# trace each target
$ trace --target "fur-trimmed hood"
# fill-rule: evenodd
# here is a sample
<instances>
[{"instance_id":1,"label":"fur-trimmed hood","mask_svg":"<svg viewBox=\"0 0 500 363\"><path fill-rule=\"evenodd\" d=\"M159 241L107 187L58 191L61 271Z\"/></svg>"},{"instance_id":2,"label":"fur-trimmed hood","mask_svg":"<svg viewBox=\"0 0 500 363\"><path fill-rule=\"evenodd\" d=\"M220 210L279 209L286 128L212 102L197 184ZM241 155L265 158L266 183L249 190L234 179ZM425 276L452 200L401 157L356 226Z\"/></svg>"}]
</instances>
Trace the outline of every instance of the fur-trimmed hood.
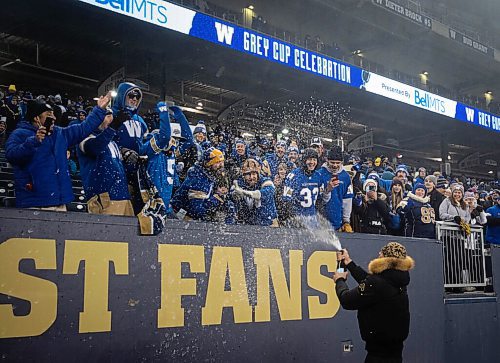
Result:
<instances>
[{"instance_id":1,"label":"fur-trimmed hood","mask_svg":"<svg viewBox=\"0 0 500 363\"><path fill-rule=\"evenodd\" d=\"M387 270L409 271L410 269L414 268L415 264L414 260L409 256L403 259L392 257L385 257L377 258L373 260L369 263L368 268L369 272L373 274L379 274Z\"/></svg>"},{"instance_id":2,"label":"fur-trimmed hood","mask_svg":"<svg viewBox=\"0 0 500 363\"><path fill-rule=\"evenodd\" d=\"M430 197L428 196L423 197L423 198L416 195L411 192L408 193L408 198L421 203L424 204L429 203L430 199Z\"/></svg>"}]
</instances>

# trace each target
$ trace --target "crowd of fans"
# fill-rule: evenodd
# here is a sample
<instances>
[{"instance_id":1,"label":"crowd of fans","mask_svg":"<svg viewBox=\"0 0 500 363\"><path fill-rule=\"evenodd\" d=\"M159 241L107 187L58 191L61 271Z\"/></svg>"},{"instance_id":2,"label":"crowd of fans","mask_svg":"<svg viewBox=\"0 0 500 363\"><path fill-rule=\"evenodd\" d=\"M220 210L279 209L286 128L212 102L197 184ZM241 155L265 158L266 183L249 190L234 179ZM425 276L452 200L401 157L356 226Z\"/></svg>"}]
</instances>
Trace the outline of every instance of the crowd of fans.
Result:
<instances>
[{"instance_id":1,"label":"crowd of fans","mask_svg":"<svg viewBox=\"0 0 500 363\"><path fill-rule=\"evenodd\" d=\"M336 231L381 234L435 239L437 220L456 222L465 230L471 225L487 226L486 242L500 244L500 193L497 182L487 183L469 179L456 179L437 172L431 173L422 167L415 170L405 165L393 165L384 155L373 158L346 154L337 145L326 150L319 136L309 140L272 140L262 137L252 142L246 141L235 129L209 128L200 120L192 128L180 107L162 101L144 119L138 114L143 96L140 88L130 83L121 83L114 98L109 94L100 97L94 107L80 97L75 102L59 95L34 97L31 93L18 91L11 85L0 104L0 132L7 136L5 143L6 158L14 169L16 205L22 208L45 208L64 211L66 203L72 202L71 177L79 174L88 199L89 213L137 216L144 218L140 229L154 234L166 218L268 226L316 226L321 215Z\"/></svg>"}]
</instances>

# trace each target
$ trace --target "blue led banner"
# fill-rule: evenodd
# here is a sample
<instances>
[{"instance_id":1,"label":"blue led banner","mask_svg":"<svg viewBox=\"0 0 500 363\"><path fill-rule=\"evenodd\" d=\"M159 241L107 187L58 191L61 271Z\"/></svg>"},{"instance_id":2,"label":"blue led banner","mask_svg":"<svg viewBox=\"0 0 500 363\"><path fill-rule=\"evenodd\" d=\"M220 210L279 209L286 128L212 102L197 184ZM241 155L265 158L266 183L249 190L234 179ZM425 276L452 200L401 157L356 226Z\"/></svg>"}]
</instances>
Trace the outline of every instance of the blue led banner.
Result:
<instances>
[{"instance_id":1,"label":"blue led banner","mask_svg":"<svg viewBox=\"0 0 500 363\"><path fill-rule=\"evenodd\" d=\"M352 87L357 88L436 113L500 132L500 118L496 116L425 91L364 70L360 68L324 55L319 54L280 40L236 25L211 16L164 1L158 0L79 0L79 1L181 33L192 36L248 54L284 65L302 71L320 76Z\"/></svg>"}]
</instances>

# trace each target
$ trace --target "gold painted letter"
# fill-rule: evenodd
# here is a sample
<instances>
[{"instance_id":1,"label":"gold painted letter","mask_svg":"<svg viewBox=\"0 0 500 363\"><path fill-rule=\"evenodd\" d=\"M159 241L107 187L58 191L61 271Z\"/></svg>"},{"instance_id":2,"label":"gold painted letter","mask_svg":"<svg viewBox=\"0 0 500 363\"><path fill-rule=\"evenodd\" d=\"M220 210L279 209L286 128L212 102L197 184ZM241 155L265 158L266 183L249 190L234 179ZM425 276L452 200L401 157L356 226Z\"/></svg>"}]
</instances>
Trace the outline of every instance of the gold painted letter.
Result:
<instances>
[{"instance_id":1,"label":"gold painted letter","mask_svg":"<svg viewBox=\"0 0 500 363\"><path fill-rule=\"evenodd\" d=\"M63 274L77 274L79 267L81 261L85 261L84 294L84 299L83 312L80 313L79 320L79 333L111 331L111 313L108 309L109 275L110 262L114 263L115 274L120 275L128 275L128 244L120 242L99 242L87 241L67 240L65 244L63 270Z\"/></svg>"},{"instance_id":2,"label":"gold painted letter","mask_svg":"<svg viewBox=\"0 0 500 363\"><path fill-rule=\"evenodd\" d=\"M181 267L182 263L189 263L191 272L197 273L201 273L205 272L205 264L204 247L196 245L182 245L158 244L158 260L161 264L161 307L158 311L157 320L158 324L158 328L173 327L180 327L184 326L184 309L181 305L181 297L187 295L196 295L196 279L192 278L182 278L181 271Z\"/></svg>"},{"instance_id":3,"label":"gold painted letter","mask_svg":"<svg viewBox=\"0 0 500 363\"><path fill-rule=\"evenodd\" d=\"M36 239L12 238L0 244L0 293L25 300L30 302L30 311L28 315L20 316L14 316L12 304L0 304L0 338L7 338L37 336L42 334L56 321L57 311L57 287L53 282L19 272L19 264L21 260L28 259L34 260L36 269L56 269L56 253L55 240L43 239Z\"/></svg>"},{"instance_id":4,"label":"gold painted letter","mask_svg":"<svg viewBox=\"0 0 500 363\"><path fill-rule=\"evenodd\" d=\"M326 265L328 272L334 273L336 266L336 252L326 251L315 251L310 257L307 262L307 276L308 286L325 294L326 296L326 302L321 304L319 296L308 296L309 319L314 319L331 318L338 312L340 305L338 298L335 292L335 288L333 278L322 275L320 271L322 265Z\"/></svg>"},{"instance_id":5,"label":"gold painted letter","mask_svg":"<svg viewBox=\"0 0 500 363\"><path fill-rule=\"evenodd\" d=\"M252 308L249 303L247 286L243 262L242 249L239 247L214 247L212 256L206 300L205 305L202 310L202 325L212 325L221 324L223 307L233 307L234 323L246 323L252 321ZM229 277L230 287L229 291L225 290L226 273Z\"/></svg>"},{"instance_id":6,"label":"gold painted letter","mask_svg":"<svg viewBox=\"0 0 500 363\"><path fill-rule=\"evenodd\" d=\"M254 249L254 260L257 272L257 304L255 307L255 321L258 322L270 321L270 277L271 277L281 320L302 320L301 290L301 267L303 263L303 251L299 250L289 250L289 266L290 290L288 288L281 256L280 250L274 249Z\"/></svg>"}]
</instances>

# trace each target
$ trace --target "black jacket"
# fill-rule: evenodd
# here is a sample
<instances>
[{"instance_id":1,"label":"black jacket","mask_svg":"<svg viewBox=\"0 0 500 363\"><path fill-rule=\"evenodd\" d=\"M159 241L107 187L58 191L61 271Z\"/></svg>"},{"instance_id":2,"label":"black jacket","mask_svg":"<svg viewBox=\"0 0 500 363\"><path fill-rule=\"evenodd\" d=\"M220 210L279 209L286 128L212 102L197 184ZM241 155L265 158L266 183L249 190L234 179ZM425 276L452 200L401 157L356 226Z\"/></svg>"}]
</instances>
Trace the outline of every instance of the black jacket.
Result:
<instances>
[{"instance_id":1,"label":"black jacket","mask_svg":"<svg viewBox=\"0 0 500 363\"><path fill-rule=\"evenodd\" d=\"M414 261L409 257L402 259L384 257L375 259L369 263L370 274L352 262L346 267L360 286L350 290L344 279L338 279L336 283L336 293L343 308L347 310L358 310L358 323L362 339L366 342L366 350L372 355L382 357L402 357L403 343L408 336L410 319L409 304L406 288L410 281L409 271L414 265Z\"/></svg>"},{"instance_id":2,"label":"black jacket","mask_svg":"<svg viewBox=\"0 0 500 363\"><path fill-rule=\"evenodd\" d=\"M440 220L439 215L439 207L445 197L445 196L438 191L434 188L430 194L429 192L429 202L435 212L435 220L438 221Z\"/></svg>"},{"instance_id":3,"label":"black jacket","mask_svg":"<svg viewBox=\"0 0 500 363\"><path fill-rule=\"evenodd\" d=\"M355 213L360 216L361 233L378 234L386 234L387 232L386 224L388 224L390 220L389 207L386 202L386 195L378 192L378 199L373 201L367 202L364 201L360 206L353 202L353 208Z\"/></svg>"}]
</instances>

